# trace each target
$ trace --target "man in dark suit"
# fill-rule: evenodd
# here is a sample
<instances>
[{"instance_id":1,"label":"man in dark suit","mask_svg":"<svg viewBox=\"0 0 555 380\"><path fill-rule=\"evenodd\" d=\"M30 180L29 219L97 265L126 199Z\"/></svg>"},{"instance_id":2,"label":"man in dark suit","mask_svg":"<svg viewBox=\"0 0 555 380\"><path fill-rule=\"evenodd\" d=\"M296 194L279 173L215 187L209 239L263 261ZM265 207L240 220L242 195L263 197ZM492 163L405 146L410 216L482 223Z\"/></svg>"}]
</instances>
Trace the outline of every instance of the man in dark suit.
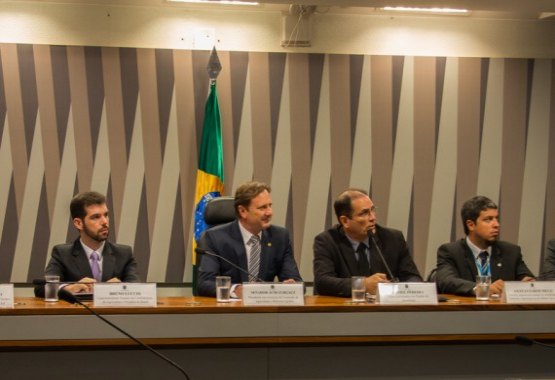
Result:
<instances>
[{"instance_id":1,"label":"man in dark suit","mask_svg":"<svg viewBox=\"0 0 555 380\"><path fill-rule=\"evenodd\" d=\"M108 242L109 226L109 220L108 209L105 196L96 192L84 192L76 195L71 201L70 210L74 227L79 231L80 237L72 243L56 245L53 249L51 258L45 270L45 275L56 275L60 277L60 282L75 282L77 283L65 285L65 289L74 293L91 291L93 282L141 282L137 273L137 264L132 254L131 247ZM37 286L34 293L40 297L44 297L44 286Z\"/></svg>"},{"instance_id":2,"label":"man in dark suit","mask_svg":"<svg viewBox=\"0 0 555 380\"><path fill-rule=\"evenodd\" d=\"M475 295L474 289L477 275L490 275L492 280L489 293L500 295L503 289L503 281L534 281L534 276L523 261L521 250L519 246L499 240L500 226L498 208L496 204L488 198L483 196L476 196L462 204L461 215L464 229L467 237L458 241L441 245L437 253L437 272L436 279L439 292L444 293L467 295Z\"/></svg>"},{"instance_id":3,"label":"man in dark suit","mask_svg":"<svg viewBox=\"0 0 555 380\"><path fill-rule=\"evenodd\" d=\"M547 280L551 281L555 280L555 239L551 239L553 240L548 241L544 257L544 261L541 273L539 278L542 280Z\"/></svg>"},{"instance_id":4,"label":"man in dark suit","mask_svg":"<svg viewBox=\"0 0 555 380\"><path fill-rule=\"evenodd\" d=\"M210 255L204 255L200 263L197 290L198 295L215 297L216 293L215 276L230 276L232 284L232 296L240 298L242 294L242 283L252 281L273 281L276 277L281 281L286 283L301 282L302 280L295 262L289 234L285 228L271 225L272 211L272 201L269 186L263 183L255 182L249 182L238 187L235 194L235 209L237 220L223 225L214 227L206 231L198 243L199 248L215 253L230 261L244 270L239 270L224 260Z\"/></svg>"},{"instance_id":5,"label":"man in dark suit","mask_svg":"<svg viewBox=\"0 0 555 380\"><path fill-rule=\"evenodd\" d=\"M400 231L387 228L377 225L375 207L372 201L364 190L356 189L348 189L339 195L333 204L339 224L321 233L315 237L313 248L314 258L313 262L315 294L345 297L351 297L351 276L365 276L366 291L371 294L375 294L379 282L399 281L406 282L420 282L422 279L416 266L411 257L403 235ZM380 248L387 265L383 261L376 248L376 243ZM395 279L387 278L388 266Z\"/></svg>"}]
</instances>

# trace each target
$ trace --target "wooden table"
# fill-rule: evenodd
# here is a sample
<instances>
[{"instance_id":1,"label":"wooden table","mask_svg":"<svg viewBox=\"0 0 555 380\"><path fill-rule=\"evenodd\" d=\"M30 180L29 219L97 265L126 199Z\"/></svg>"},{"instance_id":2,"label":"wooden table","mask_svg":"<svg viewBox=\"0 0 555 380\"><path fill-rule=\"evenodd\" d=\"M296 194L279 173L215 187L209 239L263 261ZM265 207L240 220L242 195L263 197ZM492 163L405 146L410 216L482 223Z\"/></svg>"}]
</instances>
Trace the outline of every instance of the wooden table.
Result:
<instances>
[{"instance_id":1,"label":"wooden table","mask_svg":"<svg viewBox=\"0 0 555 380\"><path fill-rule=\"evenodd\" d=\"M422 373L427 378L437 370L429 366L441 357L441 376L459 374L471 369L470 376L488 374L496 378L515 377L515 367L534 376L555 374L555 366L549 364L552 352L538 347L524 347L514 344L515 334L546 341L555 340L555 305L542 304L526 305L511 305L500 302L478 302L471 298L449 296L449 301L433 305L399 305L355 304L348 299L308 295L304 306L246 307L239 302L218 305L212 298L192 297L160 297L156 308L93 308L100 314L147 344L182 354L189 359L194 357L192 371L213 371L214 376L245 378L242 367L230 366L212 367L208 358L220 355L223 362L241 353L255 352L258 359L242 363L264 378L283 377L284 373L297 378L313 378L338 372L338 378L359 377L361 369L348 364L352 357L381 357L386 352L404 362L412 363L416 368L400 376L404 378L412 373ZM0 368L2 358L9 353L27 356L39 352L65 352L78 350L89 355L100 355L106 351L118 350L118 356L136 356L136 344L94 316L81 306L64 302L46 303L36 298L17 298L14 309L0 309ZM474 356L482 351L482 355L501 355L505 358L492 369L490 358L481 365ZM387 357L373 364L374 370L399 370L388 363ZM290 366L279 366L283 356L295 363L296 372L291 372ZM161 361L157 364L171 378L174 374ZM320 373L323 364L339 365ZM468 358L461 363L460 355ZM53 373L53 379L61 373ZM147 360L156 362L156 357ZM343 361L349 369L343 368Z\"/></svg>"},{"instance_id":2,"label":"wooden table","mask_svg":"<svg viewBox=\"0 0 555 380\"><path fill-rule=\"evenodd\" d=\"M245 307L239 302L218 305L213 298L195 297L173 297L159 298L157 308L92 308L97 312L149 344L164 345L280 344L382 342L433 342L512 341L516 335L525 335L537 339L555 339L555 305L544 304L526 305L511 305L499 302L477 302L473 298L448 296L449 301L433 305L397 305L357 304L342 298L316 296L307 298L304 306L283 306ZM101 321L80 305L72 305L65 302L48 303L36 298L18 298L14 309L0 309L0 347L97 345L102 346L135 344ZM94 324L93 333L81 327L85 324Z\"/></svg>"}]
</instances>

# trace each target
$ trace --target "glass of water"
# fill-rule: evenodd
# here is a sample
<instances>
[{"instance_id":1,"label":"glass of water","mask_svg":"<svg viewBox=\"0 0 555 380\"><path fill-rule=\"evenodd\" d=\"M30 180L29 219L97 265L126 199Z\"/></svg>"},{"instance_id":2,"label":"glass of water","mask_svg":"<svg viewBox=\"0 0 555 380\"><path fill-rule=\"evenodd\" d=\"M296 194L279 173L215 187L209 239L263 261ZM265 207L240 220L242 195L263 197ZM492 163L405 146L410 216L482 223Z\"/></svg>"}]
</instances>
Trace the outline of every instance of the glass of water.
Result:
<instances>
[{"instance_id":1,"label":"glass of water","mask_svg":"<svg viewBox=\"0 0 555 380\"><path fill-rule=\"evenodd\" d=\"M230 302L231 279L229 276L217 276L216 279L216 298L217 302Z\"/></svg>"},{"instance_id":2,"label":"glass of water","mask_svg":"<svg viewBox=\"0 0 555 380\"><path fill-rule=\"evenodd\" d=\"M57 302L58 300L58 291L60 279L60 277L56 275L46 275L45 278L45 284L44 288L45 292L45 296L44 300L47 302Z\"/></svg>"},{"instance_id":3,"label":"glass of water","mask_svg":"<svg viewBox=\"0 0 555 380\"><path fill-rule=\"evenodd\" d=\"M352 284L352 302L364 302L366 301L365 296L366 291L365 282L365 277L363 276L354 276L351 278Z\"/></svg>"},{"instance_id":4,"label":"glass of water","mask_svg":"<svg viewBox=\"0 0 555 380\"><path fill-rule=\"evenodd\" d=\"M476 300L482 301L486 301L489 300L489 291L491 283L491 276L484 275L480 275L476 277L476 285L475 290Z\"/></svg>"}]
</instances>

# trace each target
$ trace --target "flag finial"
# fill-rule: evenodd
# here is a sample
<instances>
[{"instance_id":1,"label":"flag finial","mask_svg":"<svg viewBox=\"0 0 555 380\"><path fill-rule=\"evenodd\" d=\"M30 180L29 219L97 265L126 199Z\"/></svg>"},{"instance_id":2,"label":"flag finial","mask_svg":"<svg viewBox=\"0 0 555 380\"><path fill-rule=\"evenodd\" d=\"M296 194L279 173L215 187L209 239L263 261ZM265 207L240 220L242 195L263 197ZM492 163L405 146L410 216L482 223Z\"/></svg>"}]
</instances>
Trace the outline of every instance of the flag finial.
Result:
<instances>
[{"instance_id":1,"label":"flag finial","mask_svg":"<svg viewBox=\"0 0 555 380\"><path fill-rule=\"evenodd\" d=\"M211 81L215 81L219 74L222 68L215 47L213 47L208 63L207 68L208 74Z\"/></svg>"}]
</instances>

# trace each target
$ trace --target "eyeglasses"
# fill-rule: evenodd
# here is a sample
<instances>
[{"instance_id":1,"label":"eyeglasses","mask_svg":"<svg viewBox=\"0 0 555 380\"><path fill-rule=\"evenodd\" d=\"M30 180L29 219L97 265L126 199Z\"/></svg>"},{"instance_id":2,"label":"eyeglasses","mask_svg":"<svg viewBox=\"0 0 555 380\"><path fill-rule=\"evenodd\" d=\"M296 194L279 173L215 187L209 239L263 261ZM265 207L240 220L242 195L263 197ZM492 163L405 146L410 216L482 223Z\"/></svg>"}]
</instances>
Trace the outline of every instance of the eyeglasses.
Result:
<instances>
[{"instance_id":1,"label":"eyeglasses","mask_svg":"<svg viewBox=\"0 0 555 380\"><path fill-rule=\"evenodd\" d=\"M375 206L373 206L369 209L365 209L363 210L359 213L353 216L358 217L367 217L371 214L376 215L377 211L377 207ZM348 218L352 218L352 215L351 217Z\"/></svg>"}]
</instances>

